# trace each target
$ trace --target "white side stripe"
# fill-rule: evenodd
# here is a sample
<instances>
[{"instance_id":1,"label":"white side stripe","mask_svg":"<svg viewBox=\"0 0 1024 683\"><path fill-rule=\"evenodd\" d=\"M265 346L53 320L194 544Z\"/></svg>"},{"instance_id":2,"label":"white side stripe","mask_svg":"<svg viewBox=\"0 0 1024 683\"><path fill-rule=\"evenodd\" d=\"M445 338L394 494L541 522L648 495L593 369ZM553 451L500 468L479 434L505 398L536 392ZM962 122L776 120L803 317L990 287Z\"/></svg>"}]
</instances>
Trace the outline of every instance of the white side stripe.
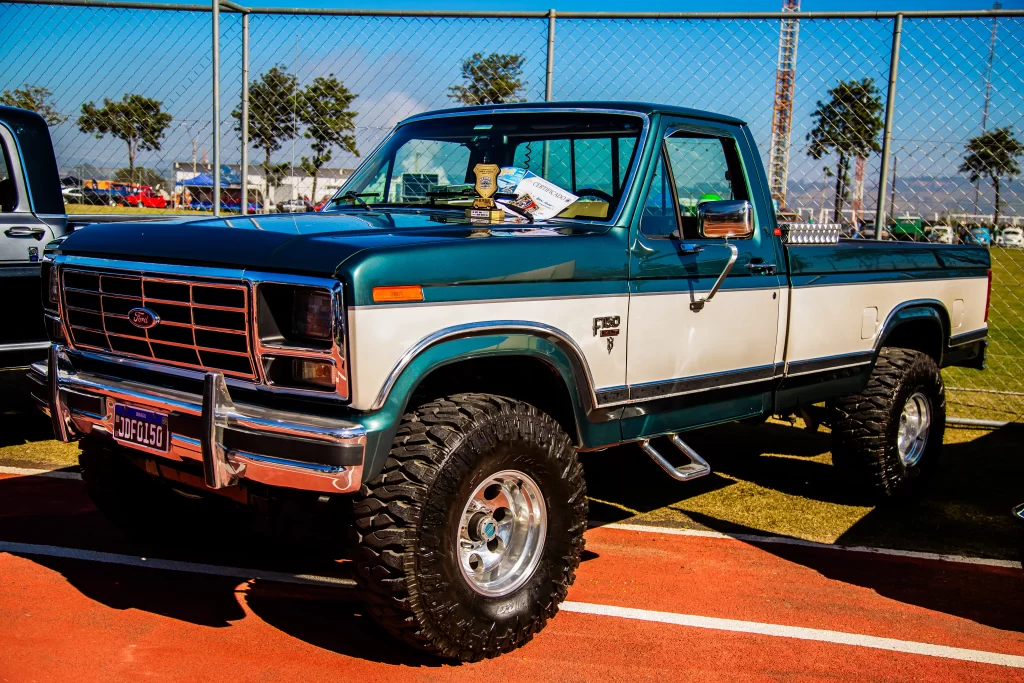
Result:
<instances>
[{"instance_id":1,"label":"white side stripe","mask_svg":"<svg viewBox=\"0 0 1024 683\"><path fill-rule=\"evenodd\" d=\"M563 611L611 617L615 617L699 628L781 637L871 648L884 650L1020 668L1024 668L1024 656L1012 655L873 636L827 630L674 613L567 601L560 606Z\"/></svg>"},{"instance_id":2,"label":"white side stripe","mask_svg":"<svg viewBox=\"0 0 1024 683\"><path fill-rule=\"evenodd\" d=\"M0 541L0 552L62 558L128 566L236 578L245 580L258 579L292 584L329 586L339 588L355 587L355 580L334 577L300 574L230 567L198 563L158 559L57 546L41 545Z\"/></svg>"},{"instance_id":3,"label":"white side stripe","mask_svg":"<svg viewBox=\"0 0 1024 683\"><path fill-rule=\"evenodd\" d=\"M5 474L25 476L42 476L51 478L77 480L81 480L81 474L77 472L71 472L55 470L33 469L4 466L0 466L0 474Z\"/></svg>"},{"instance_id":4,"label":"white side stripe","mask_svg":"<svg viewBox=\"0 0 1024 683\"><path fill-rule=\"evenodd\" d=\"M997 567L1021 569L1022 565L1021 561L973 557L957 555L862 546L850 546L821 543L794 538L745 534L729 534L705 530L673 528L642 525L612 523L610 524L593 524L591 528L605 528L650 533L723 539L732 539L750 543L780 544L841 551L868 553L901 557Z\"/></svg>"}]
</instances>

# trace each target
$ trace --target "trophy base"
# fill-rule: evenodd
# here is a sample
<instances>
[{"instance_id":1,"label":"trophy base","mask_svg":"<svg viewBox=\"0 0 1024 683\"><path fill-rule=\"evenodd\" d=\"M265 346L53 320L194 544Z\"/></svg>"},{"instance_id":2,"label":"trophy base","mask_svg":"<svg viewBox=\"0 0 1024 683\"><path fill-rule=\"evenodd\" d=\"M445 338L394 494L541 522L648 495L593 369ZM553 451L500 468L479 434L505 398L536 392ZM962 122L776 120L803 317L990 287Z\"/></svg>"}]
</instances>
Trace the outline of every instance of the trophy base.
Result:
<instances>
[{"instance_id":1,"label":"trophy base","mask_svg":"<svg viewBox=\"0 0 1024 683\"><path fill-rule=\"evenodd\" d=\"M500 223L504 221L504 213L501 209L493 208L467 208L465 217L473 223Z\"/></svg>"}]
</instances>

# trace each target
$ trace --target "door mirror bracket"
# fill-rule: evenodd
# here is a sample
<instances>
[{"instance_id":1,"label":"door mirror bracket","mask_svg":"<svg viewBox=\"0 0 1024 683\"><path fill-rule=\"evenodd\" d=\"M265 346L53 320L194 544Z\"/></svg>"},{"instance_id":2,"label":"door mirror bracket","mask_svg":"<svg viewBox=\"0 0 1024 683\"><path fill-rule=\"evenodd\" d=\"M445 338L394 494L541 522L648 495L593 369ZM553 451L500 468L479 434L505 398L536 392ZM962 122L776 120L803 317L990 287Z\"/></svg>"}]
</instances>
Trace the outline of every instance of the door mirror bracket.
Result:
<instances>
[{"instance_id":1,"label":"door mirror bracket","mask_svg":"<svg viewBox=\"0 0 1024 683\"><path fill-rule=\"evenodd\" d=\"M690 303L690 309L694 312L698 312L702 310L707 302L713 298L737 261L738 255L738 250L736 246L728 243L720 245L708 245L711 246L722 246L730 250L730 257L726 265L709 292L705 297L695 300Z\"/></svg>"}]
</instances>

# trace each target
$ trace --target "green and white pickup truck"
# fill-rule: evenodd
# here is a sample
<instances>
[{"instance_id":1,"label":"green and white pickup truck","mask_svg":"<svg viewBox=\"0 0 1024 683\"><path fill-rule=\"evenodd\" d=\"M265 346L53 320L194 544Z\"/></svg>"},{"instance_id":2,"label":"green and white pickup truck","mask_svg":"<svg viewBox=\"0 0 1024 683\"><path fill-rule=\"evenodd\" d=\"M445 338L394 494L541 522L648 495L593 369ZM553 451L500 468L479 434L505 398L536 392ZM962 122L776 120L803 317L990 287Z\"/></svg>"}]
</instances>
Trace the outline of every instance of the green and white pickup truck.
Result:
<instances>
[{"instance_id":1,"label":"green and white pickup truck","mask_svg":"<svg viewBox=\"0 0 1024 683\"><path fill-rule=\"evenodd\" d=\"M351 501L351 555L373 617L404 642L444 656L473 660L521 647L557 612L579 565L587 519L586 488L578 454L631 442L619 465L626 469L645 453L682 481L711 471L681 437L688 429L826 405L836 461L881 498L912 494L938 464L946 416L941 366L983 367L991 264L985 247L839 239L839 226L778 225L758 152L747 127L735 118L677 107L620 103L479 106L417 115L401 123L366 160L323 212L91 226L52 246L42 270L53 338L47 365L35 366L39 395L61 440L81 439L84 479L99 508L128 527L174 522L195 496L222 495L265 511L273 500ZM499 166L496 200L517 206L501 224L468 220L478 165Z\"/></svg>"}]
</instances>

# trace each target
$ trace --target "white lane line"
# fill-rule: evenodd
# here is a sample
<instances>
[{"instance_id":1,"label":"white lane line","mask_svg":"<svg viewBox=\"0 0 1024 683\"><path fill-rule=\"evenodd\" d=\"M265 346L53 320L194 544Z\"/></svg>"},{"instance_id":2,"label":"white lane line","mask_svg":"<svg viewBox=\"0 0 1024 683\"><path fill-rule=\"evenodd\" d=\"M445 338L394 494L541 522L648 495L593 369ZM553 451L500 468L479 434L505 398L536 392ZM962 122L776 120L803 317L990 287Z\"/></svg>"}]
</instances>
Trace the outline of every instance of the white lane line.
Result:
<instances>
[{"instance_id":1,"label":"white lane line","mask_svg":"<svg viewBox=\"0 0 1024 683\"><path fill-rule=\"evenodd\" d=\"M673 613L578 602L566 601L560 607L564 611L661 623L700 628L806 640L862 647L1018 668L1024 668L1024 656L1013 655L851 633L819 629Z\"/></svg>"},{"instance_id":2,"label":"white lane line","mask_svg":"<svg viewBox=\"0 0 1024 683\"><path fill-rule=\"evenodd\" d=\"M1019 569L1023 566L1020 561L983 558L966 556L862 546L850 546L821 543L794 538L745 534L729 534L704 530L672 528L643 525L612 523L594 526L591 528L603 528L652 533L720 539L732 539L750 543L781 544L831 550L866 553L968 564Z\"/></svg>"},{"instance_id":3,"label":"white lane line","mask_svg":"<svg viewBox=\"0 0 1024 683\"><path fill-rule=\"evenodd\" d=\"M867 553L968 564L1009 568L1023 568L1020 561L983 558L946 554L862 546L849 546L820 543L793 538L744 534L729 534L707 530L687 529L618 523L604 524L591 520L591 528L606 528L651 533L723 539L732 539L746 542L783 544L823 549ZM71 480L81 480L81 473L55 470L34 469L0 466L0 474L8 474L26 476L39 476Z\"/></svg>"},{"instance_id":4,"label":"white lane line","mask_svg":"<svg viewBox=\"0 0 1024 683\"><path fill-rule=\"evenodd\" d=\"M567 601L561 604L561 609L570 612L647 621L700 628L782 637L849 645L1014 667L1024 669L1024 657L984 651L959 648L835 631L700 616L577 602ZM355 587L355 581L335 577L256 570L180 561L166 560L62 547L8 542L0 542L0 552L52 557L234 578L246 580L259 579L292 584L327 586L338 588Z\"/></svg>"},{"instance_id":5,"label":"white lane line","mask_svg":"<svg viewBox=\"0 0 1024 683\"><path fill-rule=\"evenodd\" d=\"M129 566L243 579L259 579L292 584L313 585L348 588L357 586L354 580L342 578L251 569L143 557L55 546L8 542L0 542L0 552L71 559Z\"/></svg>"},{"instance_id":6,"label":"white lane line","mask_svg":"<svg viewBox=\"0 0 1024 683\"><path fill-rule=\"evenodd\" d=\"M0 466L0 474L5 474L25 476L40 476L60 479L81 480L81 474L77 472L72 472L55 470L35 469L24 468L4 466Z\"/></svg>"}]
</instances>

